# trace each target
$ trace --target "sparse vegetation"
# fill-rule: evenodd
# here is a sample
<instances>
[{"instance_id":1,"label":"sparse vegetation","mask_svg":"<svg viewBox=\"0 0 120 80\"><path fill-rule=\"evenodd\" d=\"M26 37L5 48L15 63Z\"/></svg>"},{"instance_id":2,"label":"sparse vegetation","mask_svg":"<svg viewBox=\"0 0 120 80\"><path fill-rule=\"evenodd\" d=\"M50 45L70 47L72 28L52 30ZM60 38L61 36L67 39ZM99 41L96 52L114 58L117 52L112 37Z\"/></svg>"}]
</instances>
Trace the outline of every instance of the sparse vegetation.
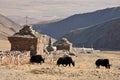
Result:
<instances>
[{"instance_id":1,"label":"sparse vegetation","mask_svg":"<svg viewBox=\"0 0 120 80\"><path fill-rule=\"evenodd\" d=\"M77 56L78 57L72 56L73 60L74 59L76 64L75 67L71 67L67 66L68 67L61 66L59 68L56 64L56 60L55 62L51 62L51 64L47 62L43 63L42 65L38 64L32 64L18 65L20 66L14 65L10 65L4 66L0 65L0 74L1 80L8 80L6 79L13 80L74 80L72 79L77 80L104 80L119 80L120 78L120 56L119 51L107 51L97 52L97 51L93 54L76 54ZM96 68L95 64L95 60L99 58L109 58L110 62L111 65L112 63L111 69L106 69L105 67L99 66L102 68L98 69Z\"/></svg>"}]
</instances>

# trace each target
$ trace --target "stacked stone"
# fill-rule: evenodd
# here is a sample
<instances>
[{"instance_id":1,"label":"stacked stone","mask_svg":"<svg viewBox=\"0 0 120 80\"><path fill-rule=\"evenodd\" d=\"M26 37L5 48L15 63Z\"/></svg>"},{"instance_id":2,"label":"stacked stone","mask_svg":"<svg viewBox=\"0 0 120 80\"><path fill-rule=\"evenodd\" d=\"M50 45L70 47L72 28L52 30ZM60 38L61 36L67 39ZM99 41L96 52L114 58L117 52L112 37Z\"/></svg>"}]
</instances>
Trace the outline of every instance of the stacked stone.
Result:
<instances>
[{"instance_id":1,"label":"stacked stone","mask_svg":"<svg viewBox=\"0 0 120 80\"><path fill-rule=\"evenodd\" d=\"M30 51L22 51L24 52L16 51L1 51L0 54L0 64L3 65L16 64L16 65L29 63L30 57Z\"/></svg>"},{"instance_id":2,"label":"stacked stone","mask_svg":"<svg viewBox=\"0 0 120 80\"><path fill-rule=\"evenodd\" d=\"M63 38L56 44L57 50L66 50L70 51L72 47L72 44L65 38Z\"/></svg>"}]
</instances>

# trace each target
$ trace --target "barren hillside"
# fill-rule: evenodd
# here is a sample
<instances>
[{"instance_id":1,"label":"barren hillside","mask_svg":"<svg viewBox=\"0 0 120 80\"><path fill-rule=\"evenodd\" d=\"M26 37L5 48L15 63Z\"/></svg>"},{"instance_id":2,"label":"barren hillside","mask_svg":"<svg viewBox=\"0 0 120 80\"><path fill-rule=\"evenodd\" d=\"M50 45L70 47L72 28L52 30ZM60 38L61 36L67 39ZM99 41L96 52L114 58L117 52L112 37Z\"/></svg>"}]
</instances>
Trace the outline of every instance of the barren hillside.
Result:
<instances>
[{"instance_id":1,"label":"barren hillside","mask_svg":"<svg viewBox=\"0 0 120 80\"><path fill-rule=\"evenodd\" d=\"M0 51L3 51L10 50L10 46L11 46L8 40L0 40Z\"/></svg>"},{"instance_id":2,"label":"barren hillside","mask_svg":"<svg viewBox=\"0 0 120 80\"><path fill-rule=\"evenodd\" d=\"M6 17L0 14L0 39L7 39L7 37L12 35L21 28L21 26L13 22L13 21Z\"/></svg>"},{"instance_id":3,"label":"barren hillside","mask_svg":"<svg viewBox=\"0 0 120 80\"><path fill-rule=\"evenodd\" d=\"M94 26L90 26L86 28L80 28L72 31L64 36L62 37L66 37L69 41L73 43L74 46L78 47L82 47L84 45L86 47L90 47L92 46L97 49L105 49L116 50L120 50L120 35L119 37L120 33L120 17L119 19L115 19L99 24Z\"/></svg>"},{"instance_id":4,"label":"barren hillside","mask_svg":"<svg viewBox=\"0 0 120 80\"><path fill-rule=\"evenodd\" d=\"M112 7L114 8L109 8L101 10L98 10L94 12L81 14L76 14L60 21L50 23L44 24L39 24L33 25L33 28L37 31L41 33L46 34L53 37L54 38L58 39L64 35L72 30L79 28L86 27L93 25L99 24L100 23L105 22L114 18L120 18L120 7Z\"/></svg>"}]
</instances>

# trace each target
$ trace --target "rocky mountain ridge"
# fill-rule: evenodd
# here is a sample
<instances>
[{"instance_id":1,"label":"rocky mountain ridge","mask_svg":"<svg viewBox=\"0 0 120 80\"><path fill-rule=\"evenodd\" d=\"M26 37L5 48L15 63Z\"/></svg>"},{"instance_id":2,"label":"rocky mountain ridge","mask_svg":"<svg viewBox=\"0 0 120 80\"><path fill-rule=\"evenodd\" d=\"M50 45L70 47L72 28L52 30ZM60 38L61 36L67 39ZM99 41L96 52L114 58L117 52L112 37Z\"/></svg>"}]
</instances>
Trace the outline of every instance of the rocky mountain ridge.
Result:
<instances>
[{"instance_id":1,"label":"rocky mountain ridge","mask_svg":"<svg viewBox=\"0 0 120 80\"><path fill-rule=\"evenodd\" d=\"M37 24L33 25L33 28L37 31L41 33L46 34L53 37L54 38L58 39L63 36L67 33L71 31L72 30L79 28L86 27L98 24L104 22L117 18L120 18L120 13L119 15L120 11L120 7L112 7L114 8L109 8L105 9L92 12L88 13L80 14L76 14L60 21L50 23L44 24Z\"/></svg>"}]
</instances>

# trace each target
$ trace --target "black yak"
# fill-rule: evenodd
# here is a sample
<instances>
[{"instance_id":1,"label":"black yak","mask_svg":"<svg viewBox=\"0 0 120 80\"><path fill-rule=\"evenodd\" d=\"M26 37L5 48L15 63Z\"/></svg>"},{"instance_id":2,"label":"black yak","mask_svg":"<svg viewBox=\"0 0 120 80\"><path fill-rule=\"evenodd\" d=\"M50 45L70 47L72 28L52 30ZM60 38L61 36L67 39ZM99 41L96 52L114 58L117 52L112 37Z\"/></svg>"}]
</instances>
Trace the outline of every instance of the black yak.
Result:
<instances>
[{"instance_id":1,"label":"black yak","mask_svg":"<svg viewBox=\"0 0 120 80\"><path fill-rule=\"evenodd\" d=\"M109 69L110 69L111 64L110 66L109 61L109 59L97 59L95 63L98 69L99 68L101 67L99 66L103 66Z\"/></svg>"},{"instance_id":2,"label":"black yak","mask_svg":"<svg viewBox=\"0 0 120 80\"><path fill-rule=\"evenodd\" d=\"M61 63L64 67L65 66L69 65L70 67L71 63L74 67L75 66L75 62L73 61L71 57L67 56L63 56L65 57L60 57L57 61L57 63L58 67Z\"/></svg>"},{"instance_id":3,"label":"black yak","mask_svg":"<svg viewBox=\"0 0 120 80\"><path fill-rule=\"evenodd\" d=\"M45 59L40 55L33 55L35 56L31 56L30 61L32 63L40 63L40 65L43 61L43 64Z\"/></svg>"}]
</instances>

